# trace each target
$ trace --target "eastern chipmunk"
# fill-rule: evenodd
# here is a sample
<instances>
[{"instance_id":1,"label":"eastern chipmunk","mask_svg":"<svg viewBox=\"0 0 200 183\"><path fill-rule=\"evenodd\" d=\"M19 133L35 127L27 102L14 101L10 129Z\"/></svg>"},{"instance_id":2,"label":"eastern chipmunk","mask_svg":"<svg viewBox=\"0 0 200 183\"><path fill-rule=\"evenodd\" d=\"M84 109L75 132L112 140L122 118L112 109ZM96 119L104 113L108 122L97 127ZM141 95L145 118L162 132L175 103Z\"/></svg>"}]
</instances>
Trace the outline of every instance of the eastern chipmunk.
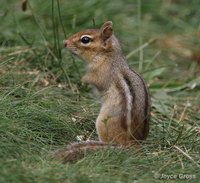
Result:
<instances>
[{"instance_id":1,"label":"eastern chipmunk","mask_svg":"<svg viewBox=\"0 0 200 183\"><path fill-rule=\"evenodd\" d=\"M134 70L129 66L122 52L122 49L118 40L113 33L112 22L108 21L103 24L100 29L90 29L79 32L71 36L66 40L64 40L64 46L71 52L86 62L87 74L82 78L82 82L90 84L94 86L100 94L102 106L96 122L96 128L98 135L100 141L91 141L79 143L75 143L68 146L67 149L57 154L65 159L65 161L70 161L77 157L77 152L83 149L89 152L108 145L107 144L111 142L125 146L131 146L134 150L137 146L137 140L145 140L149 132L150 106L150 99L147 87L143 78Z\"/></svg>"}]
</instances>

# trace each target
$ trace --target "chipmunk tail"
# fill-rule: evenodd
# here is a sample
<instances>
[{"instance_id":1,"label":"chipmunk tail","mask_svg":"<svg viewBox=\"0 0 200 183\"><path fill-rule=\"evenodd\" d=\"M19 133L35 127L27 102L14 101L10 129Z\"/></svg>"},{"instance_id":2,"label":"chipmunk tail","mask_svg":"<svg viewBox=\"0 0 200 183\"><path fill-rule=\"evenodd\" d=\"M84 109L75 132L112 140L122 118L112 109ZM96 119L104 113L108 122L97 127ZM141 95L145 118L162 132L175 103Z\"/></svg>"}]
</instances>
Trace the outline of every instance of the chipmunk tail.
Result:
<instances>
[{"instance_id":1,"label":"chipmunk tail","mask_svg":"<svg viewBox=\"0 0 200 183\"><path fill-rule=\"evenodd\" d=\"M115 145L111 145L107 143L98 141L85 141L83 142L76 143L72 143L68 145L67 145L66 149L60 151L55 154L57 157L63 161L63 163L72 163L84 157L84 155L86 155L94 152L104 148L108 147L112 149L117 147L119 147Z\"/></svg>"}]
</instances>

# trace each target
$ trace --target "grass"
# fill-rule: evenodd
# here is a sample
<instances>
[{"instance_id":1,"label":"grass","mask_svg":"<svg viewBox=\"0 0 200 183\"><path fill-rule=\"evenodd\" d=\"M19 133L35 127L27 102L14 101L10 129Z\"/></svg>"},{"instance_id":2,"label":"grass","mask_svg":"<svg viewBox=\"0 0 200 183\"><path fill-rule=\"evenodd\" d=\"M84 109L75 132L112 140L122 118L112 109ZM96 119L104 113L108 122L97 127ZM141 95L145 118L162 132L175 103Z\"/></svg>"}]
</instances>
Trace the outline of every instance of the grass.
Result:
<instances>
[{"instance_id":1,"label":"grass","mask_svg":"<svg viewBox=\"0 0 200 183\"><path fill-rule=\"evenodd\" d=\"M38 0L30 1L27 9L24 13L20 8L22 2L11 0L0 2L0 33L0 178L0 182L63 182L67 183L100 182L118 183L131 182L163 182L162 175L176 175L166 181L173 182L197 182L200 178L200 156L199 151L200 117L200 67L199 63L200 47L200 26L199 21L200 13L198 0L185 1L159 1L155 0L149 1L142 0L134 1L129 0L121 1L104 0L100 1L94 0L74 1L42 1ZM90 87L81 84L81 77L86 72L82 61L74 57L63 48L62 41L65 37L83 29L93 27L97 28L107 20L113 20L115 33L121 41L125 56L129 54L146 43L153 38L158 38L157 42L141 49L128 58L129 64L143 75L149 86L152 103L152 114L150 130L150 134L144 147L144 152L139 155L134 152L127 152L123 150L111 150L107 149L87 156L76 163L64 165L52 156L54 152L65 147L67 143L77 141L77 136L82 135L84 139L97 139L95 128L95 121L101 104L92 94Z\"/></svg>"}]
</instances>

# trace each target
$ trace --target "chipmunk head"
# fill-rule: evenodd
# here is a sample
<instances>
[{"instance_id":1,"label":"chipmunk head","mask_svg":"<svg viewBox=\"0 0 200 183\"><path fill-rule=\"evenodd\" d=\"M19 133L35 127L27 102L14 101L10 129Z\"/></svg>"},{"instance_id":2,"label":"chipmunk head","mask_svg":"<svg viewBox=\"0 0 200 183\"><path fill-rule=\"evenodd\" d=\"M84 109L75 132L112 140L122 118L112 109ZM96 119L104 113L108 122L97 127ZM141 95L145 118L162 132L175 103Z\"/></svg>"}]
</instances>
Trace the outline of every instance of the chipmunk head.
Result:
<instances>
[{"instance_id":1,"label":"chipmunk head","mask_svg":"<svg viewBox=\"0 0 200 183\"><path fill-rule=\"evenodd\" d=\"M103 24L100 29L90 29L79 32L69 37L68 39L64 40L64 46L70 51L84 60L89 63L98 61L104 57L108 56L109 54L113 54L113 52L121 52L121 47L118 40L117 39L113 34L112 22L108 21Z\"/></svg>"}]
</instances>

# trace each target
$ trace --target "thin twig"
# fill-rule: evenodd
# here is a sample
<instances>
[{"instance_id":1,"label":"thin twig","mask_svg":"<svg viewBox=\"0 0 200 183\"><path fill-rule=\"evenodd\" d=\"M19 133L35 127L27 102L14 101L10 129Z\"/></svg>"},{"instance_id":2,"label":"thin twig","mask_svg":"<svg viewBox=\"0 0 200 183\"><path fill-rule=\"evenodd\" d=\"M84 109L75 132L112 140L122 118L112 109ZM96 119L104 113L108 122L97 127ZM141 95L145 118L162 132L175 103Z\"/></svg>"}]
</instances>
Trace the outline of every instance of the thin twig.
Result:
<instances>
[{"instance_id":1,"label":"thin twig","mask_svg":"<svg viewBox=\"0 0 200 183\"><path fill-rule=\"evenodd\" d=\"M14 57L12 57L7 60L1 63L0 62L0 67L8 63L14 59ZM4 60L5 57L3 55L1 58L0 56L0 61Z\"/></svg>"},{"instance_id":2,"label":"thin twig","mask_svg":"<svg viewBox=\"0 0 200 183\"><path fill-rule=\"evenodd\" d=\"M181 114L180 118L178 122L179 123L184 120L184 116L187 108L188 106L188 102L189 104L188 100L187 103L186 103L184 108Z\"/></svg>"},{"instance_id":3,"label":"thin twig","mask_svg":"<svg viewBox=\"0 0 200 183\"><path fill-rule=\"evenodd\" d=\"M62 71L63 72L65 77L66 77L66 79L69 85L71 90L72 90L73 93L75 93L72 86L70 79L67 73L63 67L62 68L62 63L60 66L60 67ZM52 56L55 58L58 63L61 63L57 57L56 56L52 51L51 49L47 47L47 48Z\"/></svg>"},{"instance_id":4,"label":"thin twig","mask_svg":"<svg viewBox=\"0 0 200 183\"><path fill-rule=\"evenodd\" d=\"M47 42L47 39L44 32L39 24L39 22L34 13L33 12L32 6L31 5L29 1L27 1L28 3L28 5L30 9L32 15L35 22L35 23L38 27L45 42Z\"/></svg>"},{"instance_id":5,"label":"thin twig","mask_svg":"<svg viewBox=\"0 0 200 183\"><path fill-rule=\"evenodd\" d=\"M184 169L184 165L182 160L178 154L177 156L181 164L182 169Z\"/></svg>"},{"instance_id":6,"label":"thin twig","mask_svg":"<svg viewBox=\"0 0 200 183\"><path fill-rule=\"evenodd\" d=\"M192 157L188 155L188 154L178 147L179 146L174 145L173 147L175 148L189 159L199 168L200 168L200 165L194 161Z\"/></svg>"},{"instance_id":7,"label":"thin twig","mask_svg":"<svg viewBox=\"0 0 200 183\"><path fill-rule=\"evenodd\" d=\"M141 20L141 0L138 0L137 3L137 9L138 19L139 31L138 29L139 35L139 47L141 47L142 43L142 35ZM139 69L140 73L142 71L143 63L143 49L140 49L139 52Z\"/></svg>"},{"instance_id":8,"label":"thin twig","mask_svg":"<svg viewBox=\"0 0 200 183\"><path fill-rule=\"evenodd\" d=\"M4 56L0 57L1 60L2 58L2 60L8 57L16 55L23 53L30 52L28 51L33 50L36 48L28 48L28 49L16 51L14 52L12 52Z\"/></svg>"},{"instance_id":9,"label":"thin twig","mask_svg":"<svg viewBox=\"0 0 200 183\"><path fill-rule=\"evenodd\" d=\"M62 20L61 15L60 9L60 5L59 0L57 0L58 13L59 17L59 18L61 25L65 38L67 37L66 34Z\"/></svg>"},{"instance_id":10,"label":"thin twig","mask_svg":"<svg viewBox=\"0 0 200 183\"><path fill-rule=\"evenodd\" d=\"M52 10L51 8L52 12L52 17L51 17L53 29L53 33L54 43L54 49L56 53L57 56L58 52L56 41L56 37L57 39L56 35L56 31L55 26L56 28L55 24L55 20L54 19L55 15L54 10L54 0L52 0L52 5L51 3L52 7L51 6Z\"/></svg>"},{"instance_id":11,"label":"thin twig","mask_svg":"<svg viewBox=\"0 0 200 183\"><path fill-rule=\"evenodd\" d=\"M150 40L142 45L138 48L129 53L126 57L128 59L141 50L145 48L151 44L157 41L157 38L151 38Z\"/></svg>"},{"instance_id":12,"label":"thin twig","mask_svg":"<svg viewBox=\"0 0 200 183\"><path fill-rule=\"evenodd\" d=\"M69 77L67 73L63 67L62 64L62 58L60 45L59 40L58 23L54 18L55 18L55 14L54 5L55 5L54 0L52 0L52 20L53 28L54 44L54 49L55 51L50 50L48 47L47 47L53 57L57 60L62 71L66 80L67 81L69 86L73 93L74 93L74 91ZM57 0L57 5L58 9L59 19L61 22L61 23L63 30L64 34L66 35L64 30L64 26L63 26L61 18L60 9L59 0Z\"/></svg>"}]
</instances>

